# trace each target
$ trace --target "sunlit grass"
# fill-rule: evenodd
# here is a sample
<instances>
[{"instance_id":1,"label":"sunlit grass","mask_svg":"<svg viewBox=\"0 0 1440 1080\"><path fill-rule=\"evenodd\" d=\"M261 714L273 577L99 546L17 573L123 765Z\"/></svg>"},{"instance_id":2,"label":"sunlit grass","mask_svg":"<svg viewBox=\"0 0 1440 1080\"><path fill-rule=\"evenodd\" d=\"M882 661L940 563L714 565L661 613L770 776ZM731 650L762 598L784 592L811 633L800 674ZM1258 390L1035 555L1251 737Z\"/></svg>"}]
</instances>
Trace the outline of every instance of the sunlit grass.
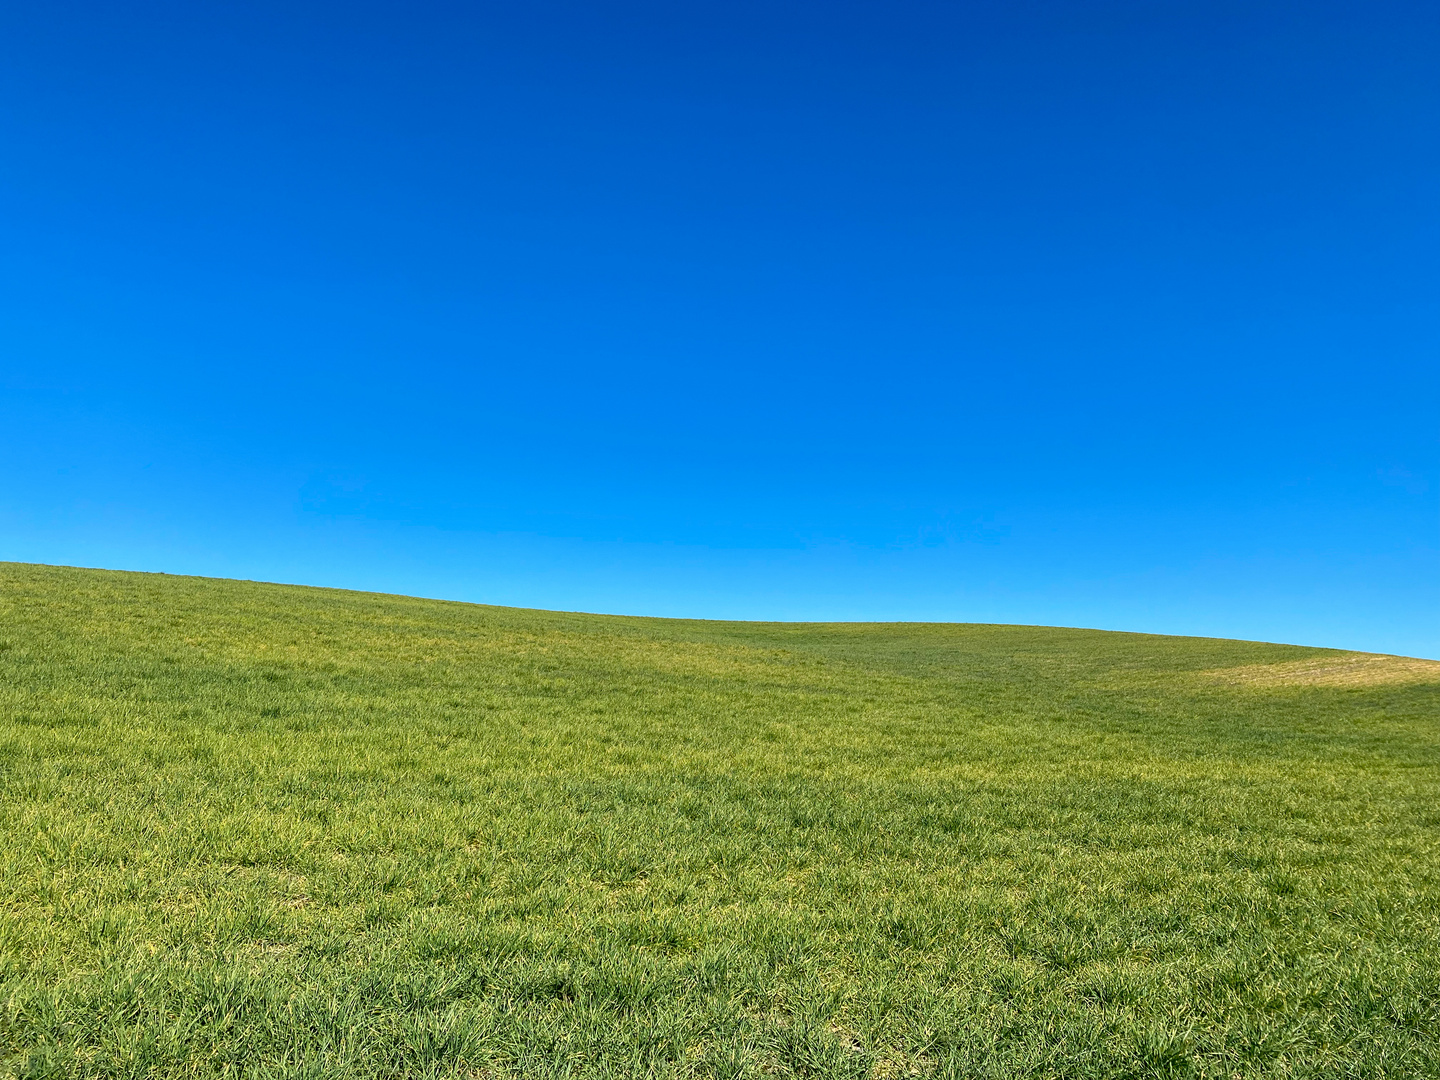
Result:
<instances>
[{"instance_id":1,"label":"sunlit grass","mask_svg":"<svg viewBox=\"0 0 1440 1080\"><path fill-rule=\"evenodd\" d=\"M569 615L247 583L0 564L0 1060L23 1076L1440 1076L1440 681L1411 664L1404 680L1287 681L1273 671L1349 670L1344 654L1250 643L1001 626L728 624Z\"/></svg>"}]
</instances>

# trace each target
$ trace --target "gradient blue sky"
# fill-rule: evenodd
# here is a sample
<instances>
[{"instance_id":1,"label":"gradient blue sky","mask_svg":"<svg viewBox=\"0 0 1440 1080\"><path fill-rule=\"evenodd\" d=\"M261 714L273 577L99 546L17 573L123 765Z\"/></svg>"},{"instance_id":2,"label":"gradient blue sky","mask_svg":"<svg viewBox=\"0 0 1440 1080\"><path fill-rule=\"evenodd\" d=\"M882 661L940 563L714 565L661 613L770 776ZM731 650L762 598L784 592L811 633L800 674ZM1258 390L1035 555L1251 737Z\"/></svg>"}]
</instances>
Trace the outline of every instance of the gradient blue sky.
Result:
<instances>
[{"instance_id":1,"label":"gradient blue sky","mask_svg":"<svg viewBox=\"0 0 1440 1080\"><path fill-rule=\"evenodd\" d=\"M1440 6L1397 2L591 3L93 3L10 0L0 23L0 558L303 582L551 608L731 618L999 620L1256 638L1440 656Z\"/></svg>"}]
</instances>

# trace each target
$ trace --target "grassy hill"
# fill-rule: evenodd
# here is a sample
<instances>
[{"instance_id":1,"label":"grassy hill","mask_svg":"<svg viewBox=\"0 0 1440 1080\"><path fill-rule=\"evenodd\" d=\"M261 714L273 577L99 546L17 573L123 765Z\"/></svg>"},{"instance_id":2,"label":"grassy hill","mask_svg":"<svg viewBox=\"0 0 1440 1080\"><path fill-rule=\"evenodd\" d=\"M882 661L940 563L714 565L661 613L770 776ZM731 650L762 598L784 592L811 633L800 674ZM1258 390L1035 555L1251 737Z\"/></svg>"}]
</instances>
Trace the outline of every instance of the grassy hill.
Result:
<instances>
[{"instance_id":1,"label":"grassy hill","mask_svg":"<svg viewBox=\"0 0 1440 1080\"><path fill-rule=\"evenodd\" d=\"M24 1076L488 1077L513 1076L1440 1076L1440 664L1265 644L1012 626L744 624L572 615L253 583L0 564L0 1066Z\"/></svg>"}]
</instances>

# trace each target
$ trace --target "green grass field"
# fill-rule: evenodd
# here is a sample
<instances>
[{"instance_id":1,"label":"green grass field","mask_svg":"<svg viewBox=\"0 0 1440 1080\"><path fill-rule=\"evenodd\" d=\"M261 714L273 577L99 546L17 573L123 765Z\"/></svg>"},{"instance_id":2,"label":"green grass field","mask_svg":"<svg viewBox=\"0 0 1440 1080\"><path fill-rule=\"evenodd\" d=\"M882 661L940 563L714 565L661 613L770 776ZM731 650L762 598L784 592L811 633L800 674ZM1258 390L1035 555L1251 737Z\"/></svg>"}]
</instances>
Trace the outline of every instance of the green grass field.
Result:
<instances>
[{"instance_id":1,"label":"green grass field","mask_svg":"<svg viewBox=\"0 0 1440 1080\"><path fill-rule=\"evenodd\" d=\"M0 1067L26 1077L1171 1076L1440 1077L1440 665L1275 645L1013 626L714 623L562 614L253 583L0 564Z\"/></svg>"}]
</instances>

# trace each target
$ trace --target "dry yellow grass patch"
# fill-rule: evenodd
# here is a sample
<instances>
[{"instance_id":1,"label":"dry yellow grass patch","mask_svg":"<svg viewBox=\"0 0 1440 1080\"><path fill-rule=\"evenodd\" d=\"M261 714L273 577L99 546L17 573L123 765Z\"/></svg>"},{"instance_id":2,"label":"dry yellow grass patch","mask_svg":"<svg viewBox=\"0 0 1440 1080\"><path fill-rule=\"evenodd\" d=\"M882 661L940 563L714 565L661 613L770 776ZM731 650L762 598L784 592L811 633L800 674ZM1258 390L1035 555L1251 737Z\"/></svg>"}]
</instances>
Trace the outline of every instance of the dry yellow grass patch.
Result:
<instances>
[{"instance_id":1,"label":"dry yellow grass patch","mask_svg":"<svg viewBox=\"0 0 1440 1080\"><path fill-rule=\"evenodd\" d=\"M1440 661L1388 655L1349 653L1267 665L1250 665L1208 672L1209 676L1226 683L1265 686L1359 687L1373 685L1440 682Z\"/></svg>"}]
</instances>

